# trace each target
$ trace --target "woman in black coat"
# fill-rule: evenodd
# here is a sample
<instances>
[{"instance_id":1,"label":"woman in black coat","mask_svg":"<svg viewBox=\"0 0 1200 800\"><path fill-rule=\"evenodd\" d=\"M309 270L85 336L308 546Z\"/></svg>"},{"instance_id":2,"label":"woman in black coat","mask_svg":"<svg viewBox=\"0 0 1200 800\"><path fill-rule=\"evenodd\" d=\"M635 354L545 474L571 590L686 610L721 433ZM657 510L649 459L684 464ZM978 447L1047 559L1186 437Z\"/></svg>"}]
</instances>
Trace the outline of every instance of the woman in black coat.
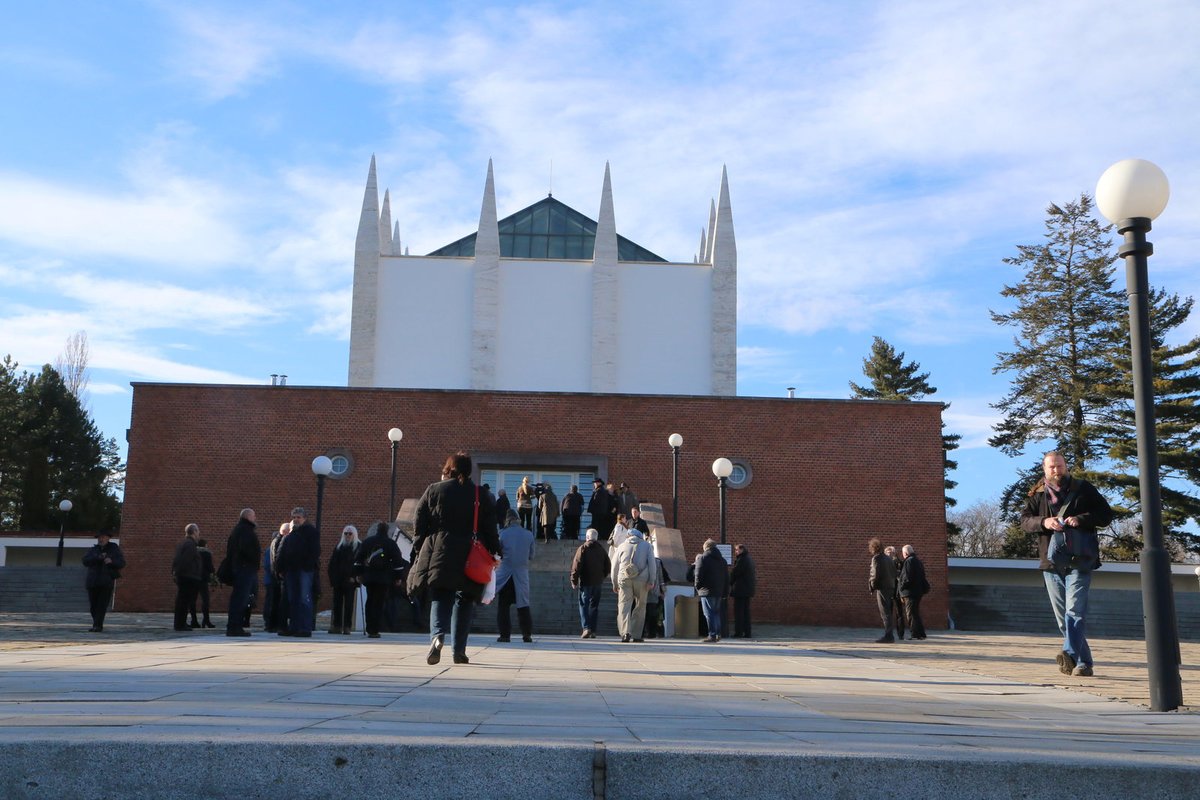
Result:
<instances>
[{"instance_id":1,"label":"woman in black coat","mask_svg":"<svg viewBox=\"0 0 1200 800\"><path fill-rule=\"evenodd\" d=\"M438 664L446 633L451 635L454 664L467 664L466 646L474 605L481 599L484 586L467 578L464 572L475 530L484 547L495 556L499 556L500 548L493 502L471 481L472 461L468 454L460 452L449 457L442 472L449 478L430 485L420 500L416 511L413 563L406 585L411 598L428 591L430 599L431 646L427 658L429 664Z\"/></svg>"},{"instance_id":2,"label":"woman in black coat","mask_svg":"<svg viewBox=\"0 0 1200 800\"><path fill-rule=\"evenodd\" d=\"M354 569L354 561L359 542L357 529L352 525L347 525L343 530L341 540L331 553L327 569L328 576L333 595L329 634L350 634L353 626L354 599L356 587Z\"/></svg>"},{"instance_id":3,"label":"woman in black coat","mask_svg":"<svg viewBox=\"0 0 1200 800\"><path fill-rule=\"evenodd\" d=\"M126 561L118 544L110 540L110 531L102 530L97 535L97 543L83 556L82 563L87 568L86 585L93 625L89 632L102 633L104 619L112 598L116 579L120 577L119 570L125 567Z\"/></svg>"}]
</instances>

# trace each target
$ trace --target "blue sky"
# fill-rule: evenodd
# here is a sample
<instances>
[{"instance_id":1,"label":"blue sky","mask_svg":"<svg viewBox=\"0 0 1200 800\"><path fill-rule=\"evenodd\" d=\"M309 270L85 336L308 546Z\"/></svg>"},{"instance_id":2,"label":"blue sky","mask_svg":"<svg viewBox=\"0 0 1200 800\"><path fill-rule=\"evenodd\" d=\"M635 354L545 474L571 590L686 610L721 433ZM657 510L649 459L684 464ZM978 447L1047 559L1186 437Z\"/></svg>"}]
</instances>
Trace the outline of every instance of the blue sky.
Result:
<instances>
[{"instance_id":1,"label":"blue sky","mask_svg":"<svg viewBox=\"0 0 1200 800\"><path fill-rule=\"evenodd\" d=\"M1200 243L1200 47L1200 7L1189 0L1055 2L852 2L448 3L45 2L10 5L0 34L0 348L29 368L53 360L73 331L87 330L91 346L90 405L103 432L123 440L130 413L130 381L268 382L270 373L287 373L293 385L344 385L347 367L353 244L369 158L375 153L404 245L422 254L471 232L478 219L487 159L494 159L499 213L507 216L552 191L562 201L595 218L605 162L611 163L619 233L672 260L691 261L724 165L728 166L739 253L739 393L846 398L874 335L881 335L931 373L951 431L964 435L955 495L962 506L991 497L1037 454L1013 462L985 445L1006 380L990 369L1012 335L991 323L987 310L1003 308L1000 289L1020 276L1001 260L1041 238L1045 207L1091 191L1104 168L1123 157L1147 157L1169 174L1173 198L1153 230L1152 282L1186 295L1200 295L1193 254ZM1200 334L1199 316L1179 336Z\"/></svg>"}]
</instances>

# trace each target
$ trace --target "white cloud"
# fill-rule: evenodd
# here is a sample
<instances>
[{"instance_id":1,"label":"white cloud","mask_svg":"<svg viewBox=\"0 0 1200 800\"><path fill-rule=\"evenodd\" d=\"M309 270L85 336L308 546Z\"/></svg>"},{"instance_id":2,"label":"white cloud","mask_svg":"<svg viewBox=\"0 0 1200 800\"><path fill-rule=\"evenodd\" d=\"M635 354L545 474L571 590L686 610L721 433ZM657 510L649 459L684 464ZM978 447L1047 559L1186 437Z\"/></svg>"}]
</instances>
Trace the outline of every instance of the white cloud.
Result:
<instances>
[{"instance_id":1,"label":"white cloud","mask_svg":"<svg viewBox=\"0 0 1200 800\"><path fill-rule=\"evenodd\" d=\"M87 388L90 393L98 395L129 395L130 391L128 386L118 384L102 382L89 382Z\"/></svg>"},{"instance_id":2,"label":"white cloud","mask_svg":"<svg viewBox=\"0 0 1200 800\"><path fill-rule=\"evenodd\" d=\"M0 174L0 238L39 250L76 256L97 255L148 262L204 265L226 263L245 255L241 232L229 221L221 218L222 199L211 197L207 187L183 180L175 180L141 192L127 190L90 190L9 172Z\"/></svg>"},{"instance_id":3,"label":"white cloud","mask_svg":"<svg viewBox=\"0 0 1200 800\"><path fill-rule=\"evenodd\" d=\"M979 449L991 449L986 440L995 433L994 426L1001 421L1001 415L990 407L991 399L959 396L954 399L949 409L943 412L943 420L946 424L946 432L961 435L960 448L964 450Z\"/></svg>"},{"instance_id":4,"label":"white cloud","mask_svg":"<svg viewBox=\"0 0 1200 800\"><path fill-rule=\"evenodd\" d=\"M244 90L246 86L272 73L277 67L282 32L286 30L286 25L267 25L265 19L253 19L243 14L227 14L200 8L175 6L165 10L172 15L182 37L179 48L174 55L175 69L201 86L207 99L215 101L232 96Z\"/></svg>"}]
</instances>

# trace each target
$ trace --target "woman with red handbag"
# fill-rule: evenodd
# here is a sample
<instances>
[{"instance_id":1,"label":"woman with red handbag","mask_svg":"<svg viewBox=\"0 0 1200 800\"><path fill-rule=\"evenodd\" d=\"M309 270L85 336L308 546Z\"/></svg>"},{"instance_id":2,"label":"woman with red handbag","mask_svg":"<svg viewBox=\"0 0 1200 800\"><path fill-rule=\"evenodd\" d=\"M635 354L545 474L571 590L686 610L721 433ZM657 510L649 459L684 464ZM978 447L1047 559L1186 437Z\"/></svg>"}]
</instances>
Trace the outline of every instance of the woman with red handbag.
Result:
<instances>
[{"instance_id":1,"label":"woman with red handbag","mask_svg":"<svg viewBox=\"0 0 1200 800\"><path fill-rule=\"evenodd\" d=\"M425 590L429 592L431 643L427 658L429 665L439 664L446 634L450 634L454 664L469 664L466 647L474 606L481 599L487 580L480 581L471 579L483 577L473 560L468 575L468 561L473 549L483 550L494 559L499 555L500 547L493 503L488 495L480 491L471 479L473 464L468 453L460 452L448 457L442 473L448 478L428 486L419 502L416 514L412 559L414 564L408 576L407 588L410 597L420 596Z\"/></svg>"}]
</instances>

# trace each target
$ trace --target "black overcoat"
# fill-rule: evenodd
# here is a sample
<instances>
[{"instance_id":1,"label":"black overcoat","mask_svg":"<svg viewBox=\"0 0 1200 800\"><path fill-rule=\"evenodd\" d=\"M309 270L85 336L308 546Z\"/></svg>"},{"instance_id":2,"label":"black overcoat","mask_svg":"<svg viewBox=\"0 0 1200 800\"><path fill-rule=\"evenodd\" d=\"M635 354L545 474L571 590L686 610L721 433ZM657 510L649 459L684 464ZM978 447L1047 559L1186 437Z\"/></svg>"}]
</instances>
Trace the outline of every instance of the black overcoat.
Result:
<instances>
[{"instance_id":1,"label":"black overcoat","mask_svg":"<svg viewBox=\"0 0 1200 800\"><path fill-rule=\"evenodd\" d=\"M409 596L418 596L427 589L444 589L464 592L469 598L477 600L482 596L483 586L468 579L464 573L468 553L471 547L477 491L474 483L468 480L460 484L455 478L430 484L418 504L414 529L413 560L407 583ZM478 491L479 513L478 538L489 552L498 557L500 549L494 506L487 494Z\"/></svg>"}]
</instances>

